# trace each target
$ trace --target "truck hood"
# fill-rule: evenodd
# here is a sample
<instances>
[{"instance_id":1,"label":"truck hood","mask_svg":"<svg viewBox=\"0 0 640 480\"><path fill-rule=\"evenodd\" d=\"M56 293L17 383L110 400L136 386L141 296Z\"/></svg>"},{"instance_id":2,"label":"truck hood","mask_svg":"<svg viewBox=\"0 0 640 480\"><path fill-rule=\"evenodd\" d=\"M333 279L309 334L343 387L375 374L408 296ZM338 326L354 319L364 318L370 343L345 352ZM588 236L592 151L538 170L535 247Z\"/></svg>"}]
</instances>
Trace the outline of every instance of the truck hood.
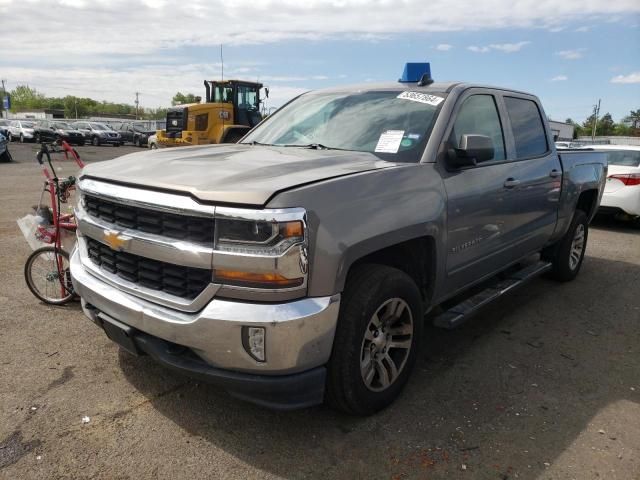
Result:
<instances>
[{"instance_id":1,"label":"truck hood","mask_svg":"<svg viewBox=\"0 0 640 480\"><path fill-rule=\"evenodd\" d=\"M85 167L81 176L144 188L187 193L204 202L263 206L276 193L290 188L331 178L384 168L390 168L402 165L381 160L372 153L331 150L321 150L293 147L278 147L232 144L188 147L176 147L129 154L110 161L94 163Z\"/></svg>"}]
</instances>

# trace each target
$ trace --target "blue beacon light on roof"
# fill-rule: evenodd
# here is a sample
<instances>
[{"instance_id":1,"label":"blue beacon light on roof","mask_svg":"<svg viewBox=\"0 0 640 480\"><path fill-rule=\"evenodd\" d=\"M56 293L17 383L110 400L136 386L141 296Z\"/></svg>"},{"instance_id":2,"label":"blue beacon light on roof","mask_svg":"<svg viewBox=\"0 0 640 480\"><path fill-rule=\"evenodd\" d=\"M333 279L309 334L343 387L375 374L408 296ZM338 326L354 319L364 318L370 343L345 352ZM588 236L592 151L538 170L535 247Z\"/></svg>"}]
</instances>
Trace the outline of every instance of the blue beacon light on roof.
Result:
<instances>
[{"instance_id":1,"label":"blue beacon light on roof","mask_svg":"<svg viewBox=\"0 0 640 480\"><path fill-rule=\"evenodd\" d=\"M415 83L425 81L425 75L427 79L431 79L430 63L426 62L421 63L406 63L404 69L402 76L399 80L399 82L404 83Z\"/></svg>"}]
</instances>

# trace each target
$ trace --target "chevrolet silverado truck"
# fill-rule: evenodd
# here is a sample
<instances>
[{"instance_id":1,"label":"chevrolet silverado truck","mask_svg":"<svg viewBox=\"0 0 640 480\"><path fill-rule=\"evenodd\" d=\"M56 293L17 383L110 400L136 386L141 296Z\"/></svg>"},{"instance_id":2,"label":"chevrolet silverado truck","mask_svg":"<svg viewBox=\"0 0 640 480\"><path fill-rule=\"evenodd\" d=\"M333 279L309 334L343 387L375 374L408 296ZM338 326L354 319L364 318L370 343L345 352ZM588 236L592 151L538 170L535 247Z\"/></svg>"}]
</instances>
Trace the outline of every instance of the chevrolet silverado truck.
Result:
<instances>
[{"instance_id":1,"label":"chevrolet silverado truck","mask_svg":"<svg viewBox=\"0 0 640 480\"><path fill-rule=\"evenodd\" d=\"M598 207L606 179L606 158L599 152L556 150L544 110L536 96L513 90L462 83L436 83L410 69L401 82L313 91L297 97L257 126L237 144L198 146L136 153L85 167L78 180L78 243L69 263L75 291L80 295L84 313L124 349L134 354L147 354L165 366L220 386L236 397L273 408L300 408L325 402L350 414L369 415L392 403L406 384L422 344L425 320L444 328L455 328L488 303L544 272L560 281L572 280L579 272L585 253L589 224Z\"/></svg>"}]
</instances>

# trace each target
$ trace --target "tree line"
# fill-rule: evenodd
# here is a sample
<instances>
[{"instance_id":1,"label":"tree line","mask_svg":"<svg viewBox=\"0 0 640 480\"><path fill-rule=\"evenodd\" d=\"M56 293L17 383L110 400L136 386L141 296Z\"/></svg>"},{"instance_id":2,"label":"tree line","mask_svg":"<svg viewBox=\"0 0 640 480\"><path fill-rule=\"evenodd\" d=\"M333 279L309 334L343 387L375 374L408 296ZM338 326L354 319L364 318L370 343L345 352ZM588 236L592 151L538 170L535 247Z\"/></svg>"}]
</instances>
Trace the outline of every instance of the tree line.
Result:
<instances>
[{"instance_id":1,"label":"tree line","mask_svg":"<svg viewBox=\"0 0 640 480\"><path fill-rule=\"evenodd\" d=\"M17 112L26 110L53 109L64 110L64 118L82 118L97 115L136 115L136 109L134 105L95 100L91 98L68 95L64 97L49 97L27 85L20 85L9 92L11 99L11 112ZM164 119L166 115L166 108L147 108L138 110L138 119ZM198 99L194 94L177 92L172 99L172 105L193 103Z\"/></svg>"},{"instance_id":2,"label":"tree line","mask_svg":"<svg viewBox=\"0 0 640 480\"><path fill-rule=\"evenodd\" d=\"M598 118L596 126L596 136L640 136L640 109L630 110L630 114L626 116L619 122L614 121L611 114L607 112L602 117ZM593 131L593 127L596 115L592 114L581 124L574 121L570 118L566 119L565 123L574 125L574 139L583 136L591 136Z\"/></svg>"}]
</instances>

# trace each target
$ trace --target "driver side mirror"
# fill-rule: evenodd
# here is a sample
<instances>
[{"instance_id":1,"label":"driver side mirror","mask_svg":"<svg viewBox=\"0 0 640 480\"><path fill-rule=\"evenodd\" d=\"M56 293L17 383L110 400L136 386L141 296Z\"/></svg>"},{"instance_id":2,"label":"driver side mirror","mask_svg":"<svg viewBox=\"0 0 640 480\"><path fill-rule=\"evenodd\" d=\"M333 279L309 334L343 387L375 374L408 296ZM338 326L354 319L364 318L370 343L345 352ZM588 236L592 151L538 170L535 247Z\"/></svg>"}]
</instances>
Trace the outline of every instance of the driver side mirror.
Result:
<instances>
[{"instance_id":1,"label":"driver side mirror","mask_svg":"<svg viewBox=\"0 0 640 480\"><path fill-rule=\"evenodd\" d=\"M474 166L478 163L490 160L494 158L494 148L493 143L490 137L484 135L470 134L463 134L460 141L458 148L451 148L448 152L448 160L451 165L455 167Z\"/></svg>"},{"instance_id":2,"label":"driver side mirror","mask_svg":"<svg viewBox=\"0 0 640 480\"><path fill-rule=\"evenodd\" d=\"M269 98L269 88L267 87L265 87L265 98Z\"/></svg>"}]
</instances>

